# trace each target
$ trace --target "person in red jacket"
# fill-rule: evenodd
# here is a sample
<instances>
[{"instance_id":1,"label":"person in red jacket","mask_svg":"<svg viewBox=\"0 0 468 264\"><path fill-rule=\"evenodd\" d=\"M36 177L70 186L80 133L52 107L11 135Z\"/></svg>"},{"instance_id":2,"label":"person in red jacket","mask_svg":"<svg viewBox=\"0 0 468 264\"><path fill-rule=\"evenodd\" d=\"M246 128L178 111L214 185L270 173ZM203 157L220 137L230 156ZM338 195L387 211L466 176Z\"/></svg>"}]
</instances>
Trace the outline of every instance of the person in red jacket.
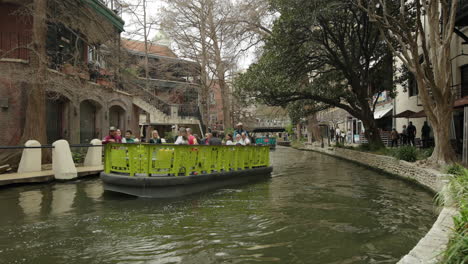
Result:
<instances>
[{"instance_id":1,"label":"person in red jacket","mask_svg":"<svg viewBox=\"0 0 468 264\"><path fill-rule=\"evenodd\" d=\"M110 127L109 129L109 133L104 139L102 143L104 144L111 143L122 143L122 139L121 137L117 135L117 129L114 127Z\"/></svg>"}]
</instances>

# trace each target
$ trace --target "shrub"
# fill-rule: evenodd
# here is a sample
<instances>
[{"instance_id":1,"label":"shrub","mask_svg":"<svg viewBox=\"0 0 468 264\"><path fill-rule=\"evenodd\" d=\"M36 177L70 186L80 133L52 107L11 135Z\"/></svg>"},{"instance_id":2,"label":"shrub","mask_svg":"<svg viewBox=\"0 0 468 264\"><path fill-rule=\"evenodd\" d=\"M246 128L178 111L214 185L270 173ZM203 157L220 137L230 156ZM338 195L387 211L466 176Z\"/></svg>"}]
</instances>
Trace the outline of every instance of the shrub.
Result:
<instances>
[{"instance_id":1,"label":"shrub","mask_svg":"<svg viewBox=\"0 0 468 264\"><path fill-rule=\"evenodd\" d=\"M409 146L403 146L395 150L394 154L397 159L398 157L398 159L410 162L415 162L417 159L417 151L415 147Z\"/></svg>"},{"instance_id":2,"label":"shrub","mask_svg":"<svg viewBox=\"0 0 468 264\"><path fill-rule=\"evenodd\" d=\"M358 146L358 150L363 151L370 151L371 149L371 148L370 144L366 143L364 143Z\"/></svg>"},{"instance_id":3,"label":"shrub","mask_svg":"<svg viewBox=\"0 0 468 264\"><path fill-rule=\"evenodd\" d=\"M465 169L462 165L458 164L454 164L450 166L446 170L448 174L456 175L459 176L464 174L465 170Z\"/></svg>"}]
</instances>

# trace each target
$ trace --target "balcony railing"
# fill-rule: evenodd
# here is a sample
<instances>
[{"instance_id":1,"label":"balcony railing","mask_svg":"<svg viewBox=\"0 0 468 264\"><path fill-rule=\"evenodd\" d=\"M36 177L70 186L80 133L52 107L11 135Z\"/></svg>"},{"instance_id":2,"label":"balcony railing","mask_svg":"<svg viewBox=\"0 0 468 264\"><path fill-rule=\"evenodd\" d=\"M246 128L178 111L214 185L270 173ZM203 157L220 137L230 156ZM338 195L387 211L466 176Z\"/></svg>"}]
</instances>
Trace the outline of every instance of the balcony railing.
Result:
<instances>
[{"instance_id":1,"label":"balcony railing","mask_svg":"<svg viewBox=\"0 0 468 264\"><path fill-rule=\"evenodd\" d=\"M29 51L27 47L31 42L31 37L23 33L15 32L0 32L0 58L20 59L25 60L29 60Z\"/></svg>"}]
</instances>

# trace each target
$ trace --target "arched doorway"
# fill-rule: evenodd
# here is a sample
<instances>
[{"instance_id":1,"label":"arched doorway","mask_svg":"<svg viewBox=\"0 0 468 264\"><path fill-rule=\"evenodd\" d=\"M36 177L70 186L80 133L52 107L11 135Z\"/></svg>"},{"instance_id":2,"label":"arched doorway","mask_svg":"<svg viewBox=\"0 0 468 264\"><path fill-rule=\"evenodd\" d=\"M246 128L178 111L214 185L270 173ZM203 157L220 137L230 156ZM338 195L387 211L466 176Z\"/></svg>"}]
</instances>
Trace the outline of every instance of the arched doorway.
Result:
<instances>
[{"instance_id":1,"label":"arched doorway","mask_svg":"<svg viewBox=\"0 0 468 264\"><path fill-rule=\"evenodd\" d=\"M98 130L97 125L99 123L98 119L98 115L100 108L101 108L99 104L93 101L89 100L85 100L80 103L80 143L89 143L92 139L101 137Z\"/></svg>"},{"instance_id":2,"label":"arched doorway","mask_svg":"<svg viewBox=\"0 0 468 264\"><path fill-rule=\"evenodd\" d=\"M126 112L125 109L118 105L113 105L115 106L110 107L109 112L109 125L117 128L122 130L124 132L126 128L125 120L125 116Z\"/></svg>"},{"instance_id":3,"label":"arched doorway","mask_svg":"<svg viewBox=\"0 0 468 264\"><path fill-rule=\"evenodd\" d=\"M62 95L55 93L48 93L47 96L46 108L47 134L47 140L49 144L50 144L60 139L64 139L69 140L69 133L70 135L69 126L69 121L70 101Z\"/></svg>"}]
</instances>

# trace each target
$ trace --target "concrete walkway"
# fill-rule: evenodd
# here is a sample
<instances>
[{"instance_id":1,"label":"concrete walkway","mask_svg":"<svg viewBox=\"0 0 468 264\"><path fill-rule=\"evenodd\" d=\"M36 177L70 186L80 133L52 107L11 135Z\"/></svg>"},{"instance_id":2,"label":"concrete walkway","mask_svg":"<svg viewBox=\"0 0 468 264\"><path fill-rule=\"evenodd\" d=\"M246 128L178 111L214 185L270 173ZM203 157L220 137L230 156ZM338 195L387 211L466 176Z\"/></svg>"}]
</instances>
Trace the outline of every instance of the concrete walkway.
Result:
<instances>
[{"instance_id":1,"label":"concrete walkway","mask_svg":"<svg viewBox=\"0 0 468 264\"><path fill-rule=\"evenodd\" d=\"M52 170L43 170L45 171L38 172L18 173L0 174L0 186L15 184L36 183L40 183L49 182L55 180L54 174ZM96 175L103 171L103 165L99 166L87 167L77 167L78 178L86 177L87 176Z\"/></svg>"}]
</instances>

